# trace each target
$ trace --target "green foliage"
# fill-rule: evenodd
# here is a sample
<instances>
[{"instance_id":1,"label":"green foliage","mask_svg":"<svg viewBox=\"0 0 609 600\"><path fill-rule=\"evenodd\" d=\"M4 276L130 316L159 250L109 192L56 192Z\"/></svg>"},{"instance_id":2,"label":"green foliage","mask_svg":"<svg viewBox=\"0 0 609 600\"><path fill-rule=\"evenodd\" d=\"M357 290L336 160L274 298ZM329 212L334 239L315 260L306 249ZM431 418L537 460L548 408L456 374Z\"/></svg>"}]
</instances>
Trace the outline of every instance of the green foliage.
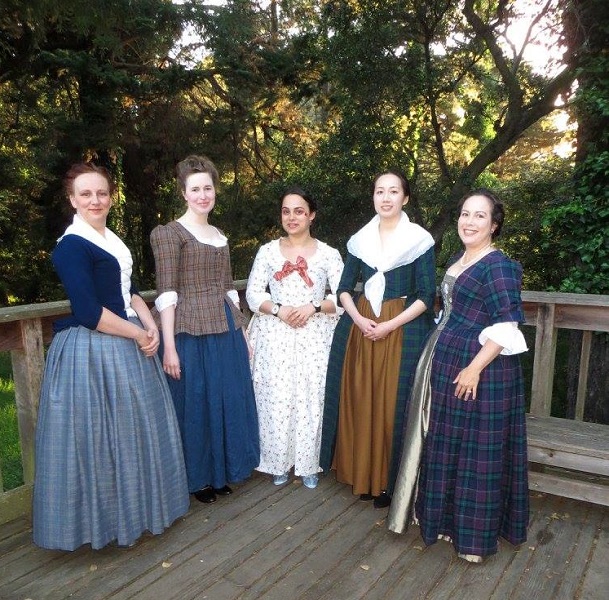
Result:
<instances>
[{"instance_id":1,"label":"green foliage","mask_svg":"<svg viewBox=\"0 0 609 600\"><path fill-rule=\"evenodd\" d=\"M542 179L537 183L525 177L521 187L547 189L548 174L530 169L531 154L511 160L520 167L500 173L489 168L524 136L527 128L553 109L556 96L569 90L569 73L558 81L535 74L505 48L494 47L517 9L494 0L326 1L296 0L262 3L234 0L212 5L191 0L177 5L168 0L93 2L34 0L25 4L8 0L0 8L0 233L12 242L1 246L0 303L55 299L63 295L50 268L47 254L67 222L60 181L69 163L88 157L109 166L120 182L120 196L110 221L134 253L139 287L154 286L154 265L147 237L154 226L180 215L184 205L172 186L174 165L188 153L205 153L215 161L223 178L213 219L230 236L235 276L246 277L257 245L278 234L277 198L285 184L296 181L313 191L321 205L315 234L342 249L348 236L372 216L369 187L375 173L398 166L411 177L414 191L407 209L412 219L431 229L443 257L456 243L453 224L456 201L468 187L485 178L518 197L519 179L533 170ZM515 249L535 244L536 219L520 234ZM176 45L186 24L194 34L187 46ZM560 2L551 0L546 15L561 16ZM530 279L538 283L556 278L554 272ZM545 253L534 247L537 264L544 264ZM565 164L551 173L568 177ZM527 221L525 204L514 214ZM15 210L26 217L15 223ZM532 204L539 198L532 193L527 197Z\"/></svg>"},{"instance_id":2,"label":"green foliage","mask_svg":"<svg viewBox=\"0 0 609 600\"><path fill-rule=\"evenodd\" d=\"M18 431L14 389L10 364L10 355L3 351L0 355L0 465L2 469L2 475L3 485L6 490L12 489L23 484L23 478L21 460L21 454Z\"/></svg>"},{"instance_id":3,"label":"green foliage","mask_svg":"<svg viewBox=\"0 0 609 600\"><path fill-rule=\"evenodd\" d=\"M609 294L609 191L607 181L609 177L609 150L596 154L591 154L578 167L577 187L570 202L549 211L544 221L545 225L561 233L552 242L559 259L572 265L560 288L564 292Z\"/></svg>"},{"instance_id":4,"label":"green foliage","mask_svg":"<svg viewBox=\"0 0 609 600\"><path fill-rule=\"evenodd\" d=\"M553 241L561 260L568 261L571 267L560 288L568 292L609 294L609 185L609 92L609 56L600 50L606 49L606 40L609 33L609 8L606 3L595 0L587 4L583 22L587 52L584 56L579 74L580 85L577 96L577 108L580 124L578 139L578 160L574 174L570 198L563 205L547 212L545 220L547 226L557 232Z\"/></svg>"}]
</instances>

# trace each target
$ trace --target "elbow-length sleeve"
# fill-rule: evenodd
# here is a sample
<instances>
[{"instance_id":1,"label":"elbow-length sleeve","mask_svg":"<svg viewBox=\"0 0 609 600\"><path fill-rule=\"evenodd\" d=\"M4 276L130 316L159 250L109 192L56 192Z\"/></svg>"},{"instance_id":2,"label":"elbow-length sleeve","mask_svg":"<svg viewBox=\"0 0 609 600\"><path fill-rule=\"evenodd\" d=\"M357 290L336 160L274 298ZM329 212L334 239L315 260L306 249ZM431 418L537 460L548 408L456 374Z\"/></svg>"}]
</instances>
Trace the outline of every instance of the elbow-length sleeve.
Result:
<instances>
[{"instance_id":1,"label":"elbow-length sleeve","mask_svg":"<svg viewBox=\"0 0 609 600\"><path fill-rule=\"evenodd\" d=\"M351 294L355 293L355 288L361 276L361 260L353 255L349 251L347 254L337 291L338 302L340 306L340 295L344 292Z\"/></svg>"},{"instance_id":2,"label":"elbow-length sleeve","mask_svg":"<svg viewBox=\"0 0 609 600\"><path fill-rule=\"evenodd\" d=\"M326 299L332 301L337 308L337 311L341 312L342 310L339 306L337 295L340 282L344 267L342 258L337 249L330 248L327 267L327 278L331 293L326 296Z\"/></svg>"},{"instance_id":3,"label":"elbow-length sleeve","mask_svg":"<svg viewBox=\"0 0 609 600\"><path fill-rule=\"evenodd\" d=\"M521 295L522 268L520 264L503 256L500 261L495 261L490 265L488 273L488 281L485 287L485 304L489 317L489 325L479 334L479 342L483 345L488 338L503 346L501 354L506 355L517 354L528 350L522 333L518 328L518 323L524 322L524 314L522 306Z\"/></svg>"},{"instance_id":4,"label":"elbow-length sleeve","mask_svg":"<svg viewBox=\"0 0 609 600\"><path fill-rule=\"evenodd\" d=\"M53 265L65 289L71 304L71 310L78 323L89 329L95 330L102 316L103 306L97 297L94 276L94 258L91 252L78 236L66 236L59 243L52 254Z\"/></svg>"},{"instance_id":5,"label":"elbow-length sleeve","mask_svg":"<svg viewBox=\"0 0 609 600\"><path fill-rule=\"evenodd\" d=\"M266 245L258 250L248 278L246 293L246 299L249 307L252 312L259 312L259 308L262 303L267 300L271 300L271 295L266 290L269 282L268 253L268 246Z\"/></svg>"},{"instance_id":6,"label":"elbow-length sleeve","mask_svg":"<svg viewBox=\"0 0 609 600\"><path fill-rule=\"evenodd\" d=\"M177 236L173 233L169 227L161 225L155 228L151 234L150 239L155 261L156 282L157 292L160 295L166 292L176 292L178 288L180 264L181 242Z\"/></svg>"},{"instance_id":7,"label":"elbow-length sleeve","mask_svg":"<svg viewBox=\"0 0 609 600\"><path fill-rule=\"evenodd\" d=\"M422 255L415 260L415 276L417 289L416 294L416 298L422 301L429 310L433 309L436 293L435 268L435 253L433 245Z\"/></svg>"},{"instance_id":8,"label":"elbow-length sleeve","mask_svg":"<svg viewBox=\"0 0 609 600\"><path fill-rule=\"evenodd\" d=\"M524 313L522 307L521 294L522 268L520 264L503 256L489 264L486 275L486 282L483 290L485 306L489 316L489 324L513 321L519 323L524 322Z\"/></svg>"}]
</instances>

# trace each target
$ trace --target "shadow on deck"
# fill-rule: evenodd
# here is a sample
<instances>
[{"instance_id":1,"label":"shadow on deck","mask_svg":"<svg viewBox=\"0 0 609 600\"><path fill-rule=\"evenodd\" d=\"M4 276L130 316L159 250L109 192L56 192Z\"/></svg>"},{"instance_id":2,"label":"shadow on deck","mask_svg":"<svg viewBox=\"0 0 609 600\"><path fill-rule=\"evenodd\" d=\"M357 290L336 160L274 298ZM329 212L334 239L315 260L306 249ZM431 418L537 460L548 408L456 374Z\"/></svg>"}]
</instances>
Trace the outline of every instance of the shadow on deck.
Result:
<instances>
[{"instance_id":1,"label":"shadow on deck","mask_svg":"<svg viewBox=\"0 0 609 600\"><path fill-rule=\"evenodd\" d=\"M41 550L32 544L29 522L23 518L0 527L0 596L1 600L126 599L164 600L179 599L276 599L284 600L419 599L568 599L599 600L607 598L609 579L609 508L532 492L531 519L528 542L517 549L502 541L499 552L481 565L470 565L457 558L450 544L443 541L425 549L416 526L400 537L385 528L386 510L376 510L352 495L350 487L337 483L332 475L321 480L317 490L305 489L299 481L277 488L263 475L255 475L249 482L235 487L232 498L220 498L215 505L201 505L193 499L190 512L160 536L144 536L133 549L110 547L95 552L86 547L71 553Z\"/></svg>"}]
</instances>

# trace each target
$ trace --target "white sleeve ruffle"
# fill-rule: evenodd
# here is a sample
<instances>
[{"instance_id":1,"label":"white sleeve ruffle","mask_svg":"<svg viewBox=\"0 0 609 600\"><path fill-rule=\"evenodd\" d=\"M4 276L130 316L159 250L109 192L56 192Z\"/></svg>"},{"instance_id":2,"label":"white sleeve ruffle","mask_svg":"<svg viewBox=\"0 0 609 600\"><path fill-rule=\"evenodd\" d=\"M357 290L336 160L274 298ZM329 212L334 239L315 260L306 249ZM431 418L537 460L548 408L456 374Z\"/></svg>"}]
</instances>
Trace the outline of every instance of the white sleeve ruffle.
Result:
<instances>
[{"instance_id":1,"label":"white sleeve ruffle","mask_svg":"<svg viewBox=\"0 0 609 600\"><path fill-rule=\"evenodd\" d=\"M155 301L155 306L159 313L169 306L173 306L177 305L178 296L176 291L168 291L159 295Z\"/></svg>"},{"instance_id":2,"label":"white sleeve ruffle","mask_svg":"<svg viewBox=\"0 0 609 600\"><path fill-rule=\"evenodd\" d=\"M493 325L484 329L480 334L478 340L482 346L489 339L503 347L503 349L500 354L505 355L513 355L522 353L528 350L523 334L519 329L517 322L502 322Z\"/></svg>"},{"instance_id":3,"label":"white sleeve ruffle","mask_svg":"<svg viewBox=\"0 0 609 600\"><path fill-rule=\"evenodd\" d=\"M238 292L235 288L231 290L227 291L227 294L230 299L235 305L235 306L239 308L240 306L240 300Z\"/></svg>"},{"instance_id":4,"label":"white sleeve ruffle","mask_svg":"<svg viewBox=\"0 0 609 600\"><path fill-rule=\"evenodd\" d=\"M342 315L345 309L338 305L337 297L336 294L326 294L325 299L330 301L334 303L335 307L335 314L338 316Z\"/></svg>"}]
</instances>

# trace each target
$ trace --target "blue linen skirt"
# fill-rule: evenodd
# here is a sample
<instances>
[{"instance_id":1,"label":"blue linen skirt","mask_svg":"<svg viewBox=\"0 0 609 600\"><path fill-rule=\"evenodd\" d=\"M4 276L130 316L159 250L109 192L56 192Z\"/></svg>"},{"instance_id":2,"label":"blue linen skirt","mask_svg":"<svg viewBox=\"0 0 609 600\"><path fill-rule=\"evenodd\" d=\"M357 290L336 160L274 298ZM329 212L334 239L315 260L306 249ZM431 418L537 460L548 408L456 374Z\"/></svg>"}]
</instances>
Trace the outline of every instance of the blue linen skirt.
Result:
<instances>
[{"instance_id":1,"label":"blue linen skirt","mask_svg":"<svg viewBox=\"0 0 609 600\"><path fill-rule=\"evenodd\" d=\"M36 436L36 466L33 503L33 539L38 546L51 549L73 550L87 542L96 550L115 540L120 545L130 546L145 530L157 535L188 510L189 502L180 435L170 394L158 357L145 357L134 340L102 333L79 326L60 331L54 338L48 352L43 381Z\"/></svg>"},{"instance_id":2,"label":"blue linen skirt","mask_svg":"<svg viewBox=\"0 0 609 600\"><path fill-rule=\"evenodd\" d=\"M209 485L219 489L228 483L242 481L250 476L259 463L260 458L258 420L247 346L242 330L235 327L229 308L224 304L230 330L217 334L193 335L179 332L176 336L176 349L180 359L181 377L179 381L167 376L182 436L189 492L195 492Z\"/></svg>"}]
</instances>

